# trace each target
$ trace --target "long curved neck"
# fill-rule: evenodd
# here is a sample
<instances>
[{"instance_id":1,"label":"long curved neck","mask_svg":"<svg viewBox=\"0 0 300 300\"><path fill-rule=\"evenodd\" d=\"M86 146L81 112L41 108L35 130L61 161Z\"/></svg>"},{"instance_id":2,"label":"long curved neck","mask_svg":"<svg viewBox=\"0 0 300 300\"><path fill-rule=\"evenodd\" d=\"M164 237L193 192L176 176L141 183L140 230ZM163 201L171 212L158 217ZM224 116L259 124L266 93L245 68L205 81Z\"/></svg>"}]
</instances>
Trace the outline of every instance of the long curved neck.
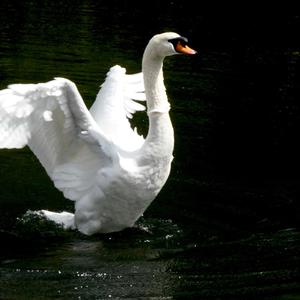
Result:
<instances>
[{"instance_id":1,"label":"long curved neck","mask_svg":"<svg viewBox=\"0 0 300 300\"><path fill-rule=\"evenodd\" d=\"M166 90L164 85L163 70L162 71L163 65L163 57L152 56L150 51L146 50L143 57L142 69L144 76L145 91L147 100L147 110L149 115L153 112L160 112L164 113L169 111L170 107L166 93Z\"/></svg>"},{"instance_id":2,"label":"long curved neck","mask_svg":"<svg viewBox=\"0 0 300 300\"><path fill-rule=\"evenodd\" d=\"M149 118L149 131L145 142L145 146L149 146L154 155L161 156L171 155L173 151L174 141L174 136L172 124L168 113L170 109L163 78L163 57L161 57L154 55L150 48L147 47L143 56L142 69L144 77L145 90L147 102L147 110Z\"/></svg>"}]
</instances>

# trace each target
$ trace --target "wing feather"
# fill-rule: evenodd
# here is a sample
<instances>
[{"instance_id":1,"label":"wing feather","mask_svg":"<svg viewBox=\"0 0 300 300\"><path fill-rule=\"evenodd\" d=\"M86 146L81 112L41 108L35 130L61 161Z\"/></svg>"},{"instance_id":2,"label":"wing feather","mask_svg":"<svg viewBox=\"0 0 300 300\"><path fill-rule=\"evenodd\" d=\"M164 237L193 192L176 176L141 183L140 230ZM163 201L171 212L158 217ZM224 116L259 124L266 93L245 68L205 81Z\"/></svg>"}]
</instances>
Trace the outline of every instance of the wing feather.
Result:
<instances>
[{"instance_id":1,"label":"wing feather","mask_svg":"<svg viewBox=\"0 0 300 300\"><path fill-rule=\"evenodd\" d=\"M74 83L66 79L57 78L46 83L32 84L17 84L11 85L6 89L0 91L0 148L22 148L27 144L39 159L57 188L61 190L68 199L79 200L96 182L96 175L99 169L112 163L112 148L110 142L99 129L85 105Z\"/></svg>"},{"instance_id":2,"label":"wing feather","mask_svg":"<svg viewBox=\"0 0 300 300\"><path fill-rule=\"evenodd\" d=\"M145 106L133 100L143 101L146 100L144 90L143 77L142 73L127 75L125 69L118 66L113 66L110 70L107 75L105 82L103 83L95 101L90 110L91 113L95 120L103 131L109 135L113 142L121 148L128 151L133 151L141 147L144 142L144 138L137 133L137 131L132 129L128 119L132 118L132 117L135 112L145 110Z\"/></svg>"}]
</instances>

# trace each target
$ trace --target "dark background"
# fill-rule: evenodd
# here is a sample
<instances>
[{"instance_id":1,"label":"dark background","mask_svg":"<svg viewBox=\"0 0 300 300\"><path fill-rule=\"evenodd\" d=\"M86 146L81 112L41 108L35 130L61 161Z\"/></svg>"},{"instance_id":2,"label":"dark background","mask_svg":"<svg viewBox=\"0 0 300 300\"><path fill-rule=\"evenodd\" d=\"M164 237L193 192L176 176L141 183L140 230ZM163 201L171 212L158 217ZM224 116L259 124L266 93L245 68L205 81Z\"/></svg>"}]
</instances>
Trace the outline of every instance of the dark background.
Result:
<instances>
[{"instance_id":1,"label":"dark background","mask_svg":"<svg viewBox=\"0 0 300 300\"><path fill-rule=\"evenodd\" d=\"M5 88L7 84L20 82L27 83L47 81L57 76L67 77L76 83L88 106L92 103L108 69L115 64L121 64L130 73L140 71L143 49L152 35L165 31L175 31L189 38L191 47L199 51L197 56L168 58L165 63L165 82L172 107L171 116L175 130L175 146L173 167L167 184L145 214L145 220L171 220L182 229L184 254L176 256L178 272L192 273L199 277L185 279L187 283L180 288L180 296L192 284L190 298L205 294L198 286L205 282L219 282L225 295L249 295L260 295L260 288L254 284L247 290L250 281L260 279L253 273L275 271L262 279L263 294L299 290L295 279L299 274L299 230L300 165L298 140L300 123L300 17L263 15L199 16L198 3L178 1L25 1L9 0L0 3L0 89ZM73 203L63 198L61 193L56 191L37 160L28 149L20 150L0 150L1 210L0 226L5 239L12 234L21 237L15 228L16 219L29 209L73 210ZM147 117L138 114L133 120L143 134L147 133ZM240 290L230 289L231 284L245 287L244 294L239 294ZM200 250L190 252L190 244L200 245ZM225 277L244 271L242 278ZM213 291L216 286L206 283L205 289ZM216 279L215 274L225 275ZM126 240L135 239L125 235ZM214 261L216 255L220 260Z\"/></svg>"}]
</instances>

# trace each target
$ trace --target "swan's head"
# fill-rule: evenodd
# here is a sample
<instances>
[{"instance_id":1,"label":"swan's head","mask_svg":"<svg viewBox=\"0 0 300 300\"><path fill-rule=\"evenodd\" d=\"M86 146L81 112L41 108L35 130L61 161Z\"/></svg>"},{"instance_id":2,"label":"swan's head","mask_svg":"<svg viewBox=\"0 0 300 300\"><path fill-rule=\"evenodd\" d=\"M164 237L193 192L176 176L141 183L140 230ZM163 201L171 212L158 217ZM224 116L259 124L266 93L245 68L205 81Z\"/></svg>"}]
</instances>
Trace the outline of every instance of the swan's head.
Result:
<instances>
[{"instance_id":1,"label":"swan's head","mask_svg":"<svg viewBox=\"0 0 300 300\"><path fill-rule=\"evenodd\" d=\"M158 34L152 37L152 38L149 42L147 47L146 50L150 51L152 55L163 57L169 56L177 54L186 54L190 55L198 53L197 52L189 47L187 38L183 37L176 33L170 32L165 32L167 33Z\"/></svg>"}]
</instances>

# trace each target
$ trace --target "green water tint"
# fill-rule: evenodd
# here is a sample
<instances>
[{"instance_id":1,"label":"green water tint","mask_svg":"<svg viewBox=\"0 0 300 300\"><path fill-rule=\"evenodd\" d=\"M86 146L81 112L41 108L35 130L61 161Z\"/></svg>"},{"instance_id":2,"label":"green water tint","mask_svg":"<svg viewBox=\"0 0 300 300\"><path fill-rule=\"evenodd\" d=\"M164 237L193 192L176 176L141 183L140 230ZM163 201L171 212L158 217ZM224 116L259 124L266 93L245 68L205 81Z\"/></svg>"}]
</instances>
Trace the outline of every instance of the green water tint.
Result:
<instances>
[{"instance_id":1,"label":"green water tint","mask_svg":"<svg viewBox=\"0 0 300 300\"><path fill-rule=\"evenodd\" d=\"M22 239L19 240L18 251L14 251L14 257L2 259L0 274L1 278L0 289L1 299L25 299L30 296L40 299L56 298L61 299L85 297L92 299L124 298L137 299L193 299L201 297L205 299L218 299L222 297L250 299L254 297L265 297L262 299L293 299L298 288L299 269L300 235L294 228L267 234L253 234L247 238L236 240L222 240L214 235L204 241L196 241L188 238L189 234L181 229L170 220L149 219L140 221L137 228L124 231L120 233L85 237L75 232L59 233L59 229L54 230L53 225L48 227L48 234L45 226L40 227L44 230L43 235L34 231L34 225L27 229L38 236L34 239L23 230ZM27 218L25 222L30 222L41 225L39 220ZM31 239L31 246L24 242L26 236ZM2 242L6 240L1 236Z\"/></svg>"},{"instance_id":2,"label":"green water tint","mask_svg":"<svg viewBox=\"0 0 300 300\"><path fill-rule=\"evenodd\" d=\"M73 203L67 200L56 190L37 160L27 148L20 150L0 150L0 242L0 299L268 299L291 300L299 298L299 160L299 98L300 50L297 40L300 22L298 17L207 17L198 15L199 11L192 3L187 4L177 1L154 2L150 4L119 1L63 1L58 4L52 1L11 1L0 3L0 89L11 83L27 83L48 81L57 76L66 77L74 81L88 106L92 104L108 69L115 64L123 65L131 73L140 71L142 52L149 38L155 33L171 30L187 36L199 55L193 58L177 57L165 61L165 82L172 107L171 114L176 136L173 167L167 184L139 222L137 229L130 229L117 234L86 237L72 231L65 231L43 220L31 218L21 219L27 209L73 210ZM141 133L146 134L148 122L146 114L139 114L133 120Z\"/></svg>"}]
</instances>

